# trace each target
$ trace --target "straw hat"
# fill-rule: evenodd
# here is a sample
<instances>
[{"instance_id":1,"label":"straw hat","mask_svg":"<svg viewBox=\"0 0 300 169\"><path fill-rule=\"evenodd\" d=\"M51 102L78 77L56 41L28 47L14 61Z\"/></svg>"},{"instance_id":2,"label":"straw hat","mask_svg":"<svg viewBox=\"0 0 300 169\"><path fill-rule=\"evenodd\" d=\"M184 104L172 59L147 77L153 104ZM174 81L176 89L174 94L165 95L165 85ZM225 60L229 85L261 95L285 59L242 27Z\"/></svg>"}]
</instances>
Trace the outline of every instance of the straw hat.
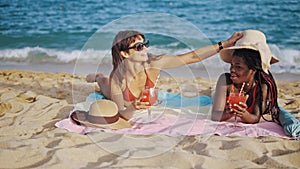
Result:
<instances>
[{"instance_id":1,"label":"straw hat","mask_svg":"<svg viewBox=\"0 0 300 169\"><path fill-rule=\"evenodd\" d=\"M255 30L244 30L246 31L242 31L243 35L243 37L236 42L235 46L230 47L222 49L219 54L221 58L224 62L231 63L233 53L235 49L251 49L259 52L261 57L263 71L267 73L270 68L270 64L274 63L279 62L279 59L271 53L271 51L266 41L266 39L265 35L261 31Z\"/></svg>"},{"instance_id":2,"label":"straw hat","mask_svg":"<svg viewBox=\"0 0 300 169\"><path fill-rule=\"evenodd\" d=\"M82 111L78 111L78 110L71 113L70 118L76 122L76 123L83 124L90 127L106 128L113 129L131 128L131 125L125 120L119 116L118 109L117 105L113 102L109 100L98 100L91 104L88 112Z\"/></svg>"}]
</instances>

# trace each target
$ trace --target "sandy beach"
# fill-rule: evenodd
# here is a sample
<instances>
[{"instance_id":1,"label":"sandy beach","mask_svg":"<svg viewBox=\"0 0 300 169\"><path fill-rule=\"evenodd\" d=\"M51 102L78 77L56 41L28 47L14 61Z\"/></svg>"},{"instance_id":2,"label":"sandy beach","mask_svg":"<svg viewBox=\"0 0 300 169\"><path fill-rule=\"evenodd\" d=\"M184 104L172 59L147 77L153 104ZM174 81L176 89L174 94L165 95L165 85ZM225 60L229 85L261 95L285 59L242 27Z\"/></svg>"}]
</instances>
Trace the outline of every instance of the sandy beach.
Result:
<instances>
[{"instance_id":1,"label":"sandy beach","mask_svg":"<svg viewBox=\"0 0 300 169\"><path fill-rule=\"evenodd\" d=\"M57 121L67 118L75 103L83 102L88 95L95 91L102 91L94 83L85 83L85 74L56 73L15 70L0 70L0 77L0 168L300 168L300 141L274 137L246 137L232 136L228 137L213 135L208 137L204 135L168 137L160 141L165 144L177 142L175 145L166 151L154 155L136 157L127 152L120 152L116 154L107 151L107 147L102 147L93 139L92 134L84 135L70 132L54 126ZM284 80L277 80L279 92L279 104L293 114L296 118L300 119L300 81ZM197 83L201 86L198 90L198 95L211 95L211 81L205 78L199 78L191 80L182 78L161 77L159 83L159 90L178 93L180 87L185 86L189 90L189 84ZM108 142L119 137L131 137L124 135L102 133L102 139L114 146L114 142ZM149 144L149 151L156 149ZM142 136L144 137L156 137L155 136Z\"/></svg>"}]
</instances>

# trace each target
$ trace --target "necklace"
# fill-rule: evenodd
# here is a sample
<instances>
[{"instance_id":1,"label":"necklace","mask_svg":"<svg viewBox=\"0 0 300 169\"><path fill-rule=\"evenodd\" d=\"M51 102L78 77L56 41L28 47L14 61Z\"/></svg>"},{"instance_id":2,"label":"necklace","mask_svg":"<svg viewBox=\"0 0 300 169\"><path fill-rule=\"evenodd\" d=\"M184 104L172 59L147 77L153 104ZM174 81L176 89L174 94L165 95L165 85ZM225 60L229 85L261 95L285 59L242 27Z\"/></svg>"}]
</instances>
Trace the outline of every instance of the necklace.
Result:
<instances>
[{"instance_id":1,"label":"necklace","mask_svg":"<svg viewBox=\"0 0 300 169\"><path fill-rule=\"evenodd\" d=\"M248 91L251 91L256 85L256 80L255 80L251 83L253 84L247 83L246 86L248 87L245 88L245 92L248 93L250 92Z\"/></svg>"}]
</instances>

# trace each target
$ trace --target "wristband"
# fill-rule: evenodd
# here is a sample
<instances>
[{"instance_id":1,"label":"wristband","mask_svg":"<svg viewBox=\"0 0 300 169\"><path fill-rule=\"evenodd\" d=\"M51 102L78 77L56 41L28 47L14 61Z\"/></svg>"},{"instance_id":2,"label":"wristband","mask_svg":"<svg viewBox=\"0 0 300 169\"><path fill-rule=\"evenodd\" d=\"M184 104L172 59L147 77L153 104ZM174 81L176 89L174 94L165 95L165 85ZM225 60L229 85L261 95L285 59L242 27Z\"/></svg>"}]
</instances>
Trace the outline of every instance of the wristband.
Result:
<instances>
[{"instance_id":1,"label":"wristband","mask_svg":"<svg viewBox=\"0 0 300 169\"><path fill-rule=\"evenodd\" d=\"M219 43L218 41L219 50L220 52L223 48L221 40Z\"/></svg>"}]
</instances>

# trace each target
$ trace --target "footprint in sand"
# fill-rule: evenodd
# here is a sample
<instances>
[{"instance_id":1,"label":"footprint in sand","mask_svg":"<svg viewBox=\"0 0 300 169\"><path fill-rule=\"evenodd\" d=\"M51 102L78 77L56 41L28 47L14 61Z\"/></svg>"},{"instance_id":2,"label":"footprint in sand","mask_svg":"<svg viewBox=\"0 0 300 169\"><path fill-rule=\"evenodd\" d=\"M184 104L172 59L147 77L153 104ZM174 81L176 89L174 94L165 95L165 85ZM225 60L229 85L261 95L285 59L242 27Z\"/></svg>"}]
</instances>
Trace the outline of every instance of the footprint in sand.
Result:
<instances>
[{"instance_id":1,"label":"footprint in sand","mask_svg":"<svg viewBox=\"0 0 300 169\"><path fill-rule=\"evenodd\" d=\"M25 92L27 93L23 93L18 96L18 97L22 103L23 102L32 103L36 101L37 94L33 92L29 91Z\"/></svg>"},{"instance_id":2,"label":"footprint in sand","mask_svg":"<svg viewBox=\"0 0 300 169\"><path fill-rule=\"evenodd\" d=\"M3 102L14 98L18 95L13 91L11 91L13 90L8 88L6 89L2 92L1 91L0 97L0 101Z\"/></svg>"},{"instance_id":3,"label":"footprint in sand","mask_svg":"<svg viewBox=\"0 0 300 169\"><path fill-rule=\"evenodd\" d=\"M10 110L12 108L11 104L7 103L0 103L0 117L4 116L6 112Z\"/></svg>"},{"instance_id":4,"label":"footprint in sand","mask_svg":"<svg viewBox=\"0 0 300 169\"><path fill-rule=\"evenodd\" d=\"M4 116L5 114L9 117L10 116L16 116L16 114L22 111L23 109L24 111L24 106L21 104L17 102L11 101L10 102L4 103L0 103L0 117Z\"/></svg>"}]
</instances>

